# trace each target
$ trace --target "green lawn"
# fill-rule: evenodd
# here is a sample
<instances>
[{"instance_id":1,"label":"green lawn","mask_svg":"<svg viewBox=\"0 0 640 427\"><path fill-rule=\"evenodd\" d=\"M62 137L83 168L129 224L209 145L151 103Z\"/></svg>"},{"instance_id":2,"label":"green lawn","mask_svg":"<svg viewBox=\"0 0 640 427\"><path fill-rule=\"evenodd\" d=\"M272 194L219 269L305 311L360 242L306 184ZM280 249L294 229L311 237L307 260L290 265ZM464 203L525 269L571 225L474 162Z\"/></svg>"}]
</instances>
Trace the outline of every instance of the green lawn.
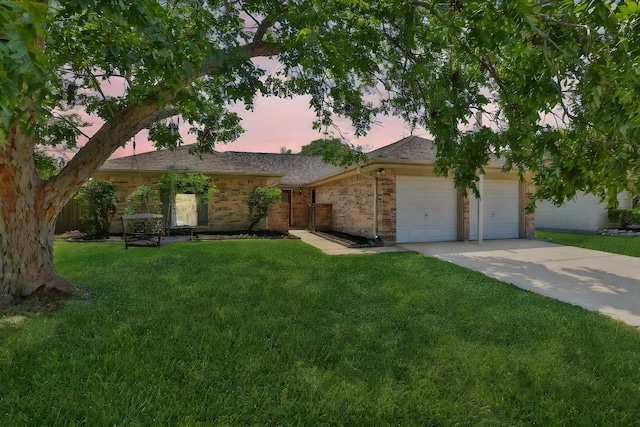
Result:
<instances>
[{"instance_id":1,"label":"green lawn","mask_svg":"<svg viewBox=\"0 0 640 427\"><path fill-rule=\"evenodd\" d=\"M448 263L409 252L331 257L294 239L214 242L188 242L155 249L133 248L125 251L122 244L55 244L56 264L59 271L91 295L71 302L60 310L20 318L7 312L0 319L0 426L27 425L234 425L363 425L474 426L635 425L640 418L640 334L636 329L594 313L527 292Z\"/></svg>"},{"instance_id":2,"label":"green lawn","mask_svg":"<svg viewBox=\"0 0 640 427\"><path fill-rule=\"evenodd\" d=\"M631 256L640 257L640 236L612 236L576 234L554 232L542 231L536 231L536 238L547 240L554 243L591 249Z\"/></svg>"}]
</instances>

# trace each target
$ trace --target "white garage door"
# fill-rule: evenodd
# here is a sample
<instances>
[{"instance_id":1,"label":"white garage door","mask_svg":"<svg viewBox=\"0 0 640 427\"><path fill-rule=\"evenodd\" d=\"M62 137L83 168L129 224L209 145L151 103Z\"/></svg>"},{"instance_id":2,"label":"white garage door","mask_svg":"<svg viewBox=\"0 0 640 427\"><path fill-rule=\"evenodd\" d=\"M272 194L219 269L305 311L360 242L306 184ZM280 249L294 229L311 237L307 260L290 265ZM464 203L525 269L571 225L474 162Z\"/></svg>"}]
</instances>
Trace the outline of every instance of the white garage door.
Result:
<instances>
[{"instance_id":1,"label":"white garage door","mask_svg":"<svg viewBox=\"0 0 640 427\"><path fill-rule=\"evenodd\" d=\"M485 179L483 200L484 212L483 239L498 239L519 238L519 185L518 181L508 180L491 180ZM477 230L478 206L476 196L470 195L470 240L478 240Z\"/></svg>"},{"instance_id":2,"label":"white garage door","mask_svg":"<svg viewBox=\"0 0 640 427\"><path fill-rule=\"evenodd\" d=\"M419 242L452 241L457 239L457 192L451 180L444 178L397 176L397 235L396 239L398 243Z\"/></svg>"}]
</instances>

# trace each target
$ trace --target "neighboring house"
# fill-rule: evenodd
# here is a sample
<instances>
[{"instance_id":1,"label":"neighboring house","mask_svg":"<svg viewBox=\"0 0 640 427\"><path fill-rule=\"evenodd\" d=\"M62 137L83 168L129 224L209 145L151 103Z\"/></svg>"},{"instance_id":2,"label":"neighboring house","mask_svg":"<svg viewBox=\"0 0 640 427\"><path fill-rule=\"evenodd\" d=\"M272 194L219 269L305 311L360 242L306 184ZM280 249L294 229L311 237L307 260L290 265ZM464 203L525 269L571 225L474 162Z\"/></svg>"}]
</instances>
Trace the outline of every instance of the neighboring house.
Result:
<instances>
[{"instance_id":1,"label":"neighboring house","mask_svg":"<svg viewBox=\"0 0 640 427\"><path fill-rule=\"evenodd\" d=\"M477 230L482 229L482 239L515 238L532 238L535 227L533 214L524 214L530 185L520 181L516 173L502 173L503 162L494 158L485 169L482 201L484 216L482 227L478 227L478 203L473 196L463 197L462 192L454 187L452 179L434 175L435 145L427 139L411 136L367 154L368 159L364 165L340 168L324 164L319 156L262 153L218 152L203 155L202 159L188 154L188 147L184 146L174 151L158 151L109 160L95 173L94 178L112 181L118 189L119 206L117 215L122 215L126 196L140 184L153 185L166 171L199 172L209 175L219 191L201 211L199 225L212 230L243 230L248 224L247 196L253 188L275 186L283 189L283 203L272 210L264 227L282 229L289 227L327 229L379 239L388 244L414 242L473 240L478 239ZM118 231L118 223L114 221L113 231Z\"/></svg>"},{"instance_id":2,"label":"neighboring house","mask_svg":"<svg viewBox=\"0 0 640 427\"><path fill-rule=\"evenodd\" d=\"M550 202L541 202L536 205L536 228L541 229L574 232L597 232L598 230L617 225L609 223L606 203L601 202L599 198L591 194L580 193L573 199L565 202L562 206L558 207ZM633 200L628 197L626 193L618 195L619 209L631 209L633 207Z\"/></svg>"}]
</instances>

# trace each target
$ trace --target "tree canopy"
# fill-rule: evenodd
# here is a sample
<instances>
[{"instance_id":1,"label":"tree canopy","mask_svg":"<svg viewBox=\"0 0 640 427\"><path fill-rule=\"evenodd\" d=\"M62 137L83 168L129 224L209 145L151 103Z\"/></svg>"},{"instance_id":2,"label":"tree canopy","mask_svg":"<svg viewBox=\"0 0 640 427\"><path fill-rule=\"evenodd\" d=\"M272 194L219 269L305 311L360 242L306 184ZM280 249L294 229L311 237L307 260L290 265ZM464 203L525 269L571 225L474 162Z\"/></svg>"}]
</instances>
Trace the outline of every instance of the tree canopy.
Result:
<instances>
[{"instance_id":1,"label":"tree canopy","mask_svg":"<svg viewBox=\"0 0 640 427\"><path fill-rule=\"evenodd\" d=\"M230 110L237 102L251 109L256 94L285 97L308 94L320 131L330 127L336 114L351 120L357 136L366 134L378 114L399 115L412 125L420 125L432 134L438 149L437 172L452 175L458 187L473 187L492 153L505 157L509 168L533 174L537 189L534 197L563 201L582 189L612 200L623 189L637 194L640 174L640 10L636 1L512 0L472 1L433 0L221 0L213 2L176 0L123 2L115 0L75 0L60 2L0 0L0 116L3 124L0 133L0 252L3 270L15 272L0 279L0 295L34 292L40 281L52 287L61 282L54 272L46 235L58 213L78 189L111 154L145 128L158 148L172 148L181 143L178 120L188 123L197 138L194 153L210 151L215 143L234 141L242 131L239 117ZM76 148L81 136L84 144L57 174L43 180L34 170L34 151L47 146ZM92 134L84 134L80 112L97 115L103 122ZM281 66L269 75L254 58L275 57ZM475 132L468 132L469 121L480 111L487 122ZM342 162L358 161L360 157L347 150ZM36 258L33 246L50 254ZM35 272L27 274L17 266L29 266ZM14 246L19 237L26 243Z\"/></svg>"},{"instance_id":2,"label":"tree canopy","mask_svg":"<svg viewBox=\"0 0 640 427\"><path fill-rule=\"evenodd\" d=\"M304 155L322 155L328 147L340 147L345 144L338 138L321 138L312 141L308 144L302 146L299 154Z\"/></svg>"},{"instance_id":3,"label":"tree canopy","mask_svg":"<svg viewBox=\"0 0 640 427\"><path fill-rule=\"evenodd\" d=\"M346 166L366 160L366 157L363 153L363 147L350 144L338 138L320 138L312 141L308 144L301 147L300 155L321 155L324 162L333 164L337 166Z\"/></svg>"},{"instance_id":4,"label":"tree canopy","mask_svg":"<svg viewBox=\"0 0 640 427\"><path fill-rule=\"evenodd\" d=\"M346 0L185 2L144 0L133 4L100 0L79 0L50 6L33 2L0 2L0 15L5 21L6 40L2 71L10 85L2 93L2 115L6 130L17 119L35 127L39 143L76 145L78 117L62 113L70 107L80 107L110 122L129 109L148 108L127 133L132 134L147 126L157 147L174 147L181 142L176 122L167 118L180 116L197 136L196 152L210 151L213 143L232 141L241 133L240 119L227 108L238 101L250 108L256 93L285 97L307 94L318 116L316 128L330 125L335 114L350 117L358 135L366 134L377 113L401 115L411 124L424 126L435 138L438 148L438 171L452 174L459 186L471 186L492 152L508 158L510 167L535 172L540 196L563 200L579 189L606 194L637 188L640 114L638 44L638 7L636 2L594 1L397 1ZM283 67L269 75L250 59L257 56L277 57ZM476 134L465 133L465 126L479 110L489 123ZM107 94L102 83L119 79L123 88L119 94ZM28 92L31 108L20 108Z\"/></svg>"}]
</instances>

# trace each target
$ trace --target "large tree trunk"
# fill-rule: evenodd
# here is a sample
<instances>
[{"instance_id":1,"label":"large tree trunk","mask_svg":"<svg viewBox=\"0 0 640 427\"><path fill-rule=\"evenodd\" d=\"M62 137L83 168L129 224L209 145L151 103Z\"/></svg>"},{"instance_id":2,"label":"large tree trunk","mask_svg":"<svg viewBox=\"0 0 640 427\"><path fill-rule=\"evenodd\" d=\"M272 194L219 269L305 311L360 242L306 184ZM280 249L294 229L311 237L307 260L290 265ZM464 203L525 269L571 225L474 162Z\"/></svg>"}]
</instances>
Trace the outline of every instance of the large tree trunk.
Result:
<instances>
[{"instance_id":1,"label":"large tree trunk","mask_svg":"<svg viewBox=\"0 0 640 427\"><path fill-rule=\"evenodd\" d=\"M33 134L25 136L17 123L6 133L4 145L0 144L0 308L10 305L25 297L35 294L71 294L75 289L71 284L55 272L53 261L53 231L56 217L82 184L106 161L115 150L139 132L156 121L174 115L174 109L169 107L177 90L167 91L159 85L155 94L151 94L147 99L128 106L113 115L87 142L67 164L59 174L45 181L37 175L33 161L33 152L36 142ZM256 39L243 48L245 57L270 56L279 52L276 45ZM193 81L223 66L225 61L217 55L204 63L202 69L195 71L193 75L185 79L185 83ZM29 107L34 100L25 96L23 108L28 118L36 112ZM18 122L34 124L37 120L33 118ZM257 34L264 35L264 28Z\"/></svg>"},{"instance_id":2,"label":"large tree trunk","mask_svg":"<svg viewBox=\"0 0 640 427\"><path fill-rule=\"evenodd\" d=\"M34 294L54 296L70 294L76 289L65 279L56 273L53 264L53 222L48 224L41 220L35 210L26 210L22 212L12 212L8 218L0 217L0 309L18 302L23 298ZM25 206L23 197L19 198L17 205Z\"/></svg>"},{"instance_id":3,"label":"large tree trunk","mask_svg":"<svg viewBox=\"0 0 640 427\"><path fill-rule=\"evenodd\" d=\"M13 304L33 294L57 295L70 294L75 290L74 286L55 272L53 261L53 233L56 217L78 189L114 151L146 125L145 121L158 110L157 105L150 101L146 104L136 104L126 108L109 120L79 151L59 174L45 181L37 175L33 161L34 135L25 136L17 123L7 132L5 144L0 146L0 308Z\"/></svg>"},{"instance_id":4,"label":"large tree trunk","mask_svg":"<svg viewBox=\"0 0 640 427\"><path fill-rule=\"evenodd\" d=\"M53 230L55 223L55 216L61 208L44 202L43 182L35 171L32 158L33 143L20 132L18 126L14 126L0 150L0 308L10 305L29 295L37 294L70 294L75 289L70 283L56 273L53 264Z\"/></svg>"},{"instance_id":5,"label":"large tree trunk","mask_svg":"<svg viewBox=\"0 0 640 427\"><path fill-rule=\"evenodd\" d=\"M116 149L147 125L146 121L158 110L157 104L151 101L145 104L136 104L124 109L107 122L79 151L59 174L44 182L37 174L33 162L33 153L35 145L34 135L25 136L17 123L7 132L5 144L0 146L0 308L19 302L23 298L35 294L56 295L72 293L76 288L55 272L53 261L53 233L56 217L78 189Z\"/></svg>"}]
</instances>

